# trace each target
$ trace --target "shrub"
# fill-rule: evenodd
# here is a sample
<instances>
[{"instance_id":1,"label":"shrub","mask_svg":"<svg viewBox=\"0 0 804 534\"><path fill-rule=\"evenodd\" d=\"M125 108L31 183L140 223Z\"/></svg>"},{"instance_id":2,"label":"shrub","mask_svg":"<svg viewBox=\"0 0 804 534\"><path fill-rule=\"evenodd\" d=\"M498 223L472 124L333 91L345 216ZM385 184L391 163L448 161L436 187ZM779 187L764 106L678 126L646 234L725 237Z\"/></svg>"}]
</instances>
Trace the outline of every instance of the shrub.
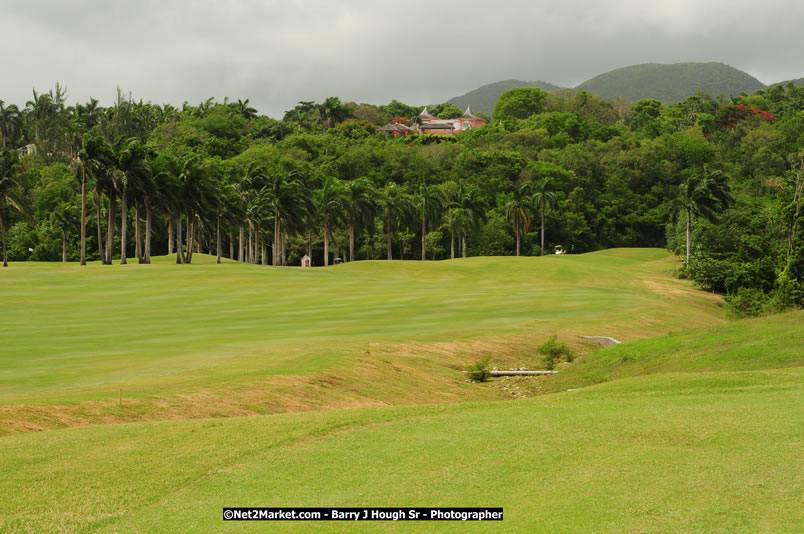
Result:
<instances>
[{"instance_id":1,"label":"shrub","mask_svg":"<svg viewBox=\"0 0 804 534\"><path fill-rule=\"evenodd\" d=\"M537 351L545 356L544 363L547 368L551 370L563 359L568 362L572 362L574 359L574 355L566 344L558 342L556 334L554 334L548 341L538 347Z\"/></svg>"},{"instance_id":2,"label":"shrub","mask_svg":"<svg viewBox=\"0 0 804 534\"><path fill-rule=\"evenodd\" d=\"M741 287L735 292L724 297L726 304L726 311L727 315L733 318L756 317L765 314L770 304L770 299L762 290L753 288Z\"/></svg>"},{"instance_id":3,"label":"shrub","mask_svg":"<svg viewBox=\"0 0 804 534\"><path fill-rule=\"evenodd\" d=\"M490 375L489 367L491 358L490 355L486 355L486 356L472 365L468 366L466 370L468 377L468 379L477 382L485 382L489 379Z\"/></svg>"},{"instance_id":4,"label":"shrub","mask_svg":"<svg viewBox=\"0 0 804 534\"><path fill-rule=\"evenodd\" d=\"M778 277L775 282L775 286L770 295L774 311L779 312L785 311L798 306L804 303L804 286L796 280L790 276L789 272L785 269Z\"/></svg>"},{"instance_id":5,"label":"shrub","mask_svg":"<svg viewBox=\"0 0 804 534\"><path fill-rule=\"evenodd\" d=\"M715 259L705 255L696 255L691 258L690 265L684 269L684 278L692 279L695 285L705 290L713 290L721 293L726 292L726 280L733 275L734 266L727 261Z\"/></svg>"}]
</instances>

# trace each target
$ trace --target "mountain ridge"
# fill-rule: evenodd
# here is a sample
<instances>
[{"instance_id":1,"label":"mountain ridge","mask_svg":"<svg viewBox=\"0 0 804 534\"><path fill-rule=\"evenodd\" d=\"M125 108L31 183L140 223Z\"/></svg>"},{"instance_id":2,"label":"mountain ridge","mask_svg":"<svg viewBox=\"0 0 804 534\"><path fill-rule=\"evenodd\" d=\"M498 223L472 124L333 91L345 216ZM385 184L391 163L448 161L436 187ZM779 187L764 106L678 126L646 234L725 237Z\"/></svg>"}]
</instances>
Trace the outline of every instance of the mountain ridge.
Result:
<instances>
[{"instance_id":1,"label":"mountain ridge","mask_svg":"<svg viewBox=\"0 0 804 534\"><path fill-rule=\"evenodd\" d=\"M646 63L617 68L597 75L583 82L573 89L577 91L584 90L608 99L625 98L630 101L651 98L669 104L683 100L699 91L703 91L714 96L734 96L744 92L750 94L762 89L791 82L797 85L804 85L804 78L767 85L744 71L721 62L682 62L669 64L655 63ZM527 82L511 79L484 85L447 101L462 109L469 105L475 110L491 115L496 101L503 92L518 87L539 87L549 92L562 88L546 81Z\"/></svg>"}]
</instances>

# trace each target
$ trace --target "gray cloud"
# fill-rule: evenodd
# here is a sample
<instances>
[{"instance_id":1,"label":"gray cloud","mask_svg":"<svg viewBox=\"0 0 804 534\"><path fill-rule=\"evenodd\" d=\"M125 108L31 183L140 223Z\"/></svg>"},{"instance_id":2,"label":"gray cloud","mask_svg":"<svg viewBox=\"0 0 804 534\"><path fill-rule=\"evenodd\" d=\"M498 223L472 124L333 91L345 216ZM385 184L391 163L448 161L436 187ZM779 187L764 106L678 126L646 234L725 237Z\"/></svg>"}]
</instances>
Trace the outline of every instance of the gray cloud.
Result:
<instances>
[{"instance_id":1,"label":"gray cloud","mask_svg":"<svg viewBox=\"0 0 804 534\"><path fill-rule=\"evenodd\" d=\"M360 102L385 103L394 98L413 104L435 103L501 79L543 80L568 87L613 68L647 62L721 61L742 69L766 83L804 76L800 53L804 48L804 36L797 27L804 18L804 5L780 0L766 0L760 6L746 0L601 1L569 0L564 2L504 1L408 1L403 3L372 0L211 2L207 1L134 2L90 0L6 2L0 0L0 64L4 65L0 98L20 105L30 98L32 88L48 90L57 80L68 87L70 102L93 96L109 104L118 85L143 100L179 105L185 100L195 103L210 97L248 98L262 112L277 117L300 100L321 100L330 95Z\"/></svg>"}]
</instances>

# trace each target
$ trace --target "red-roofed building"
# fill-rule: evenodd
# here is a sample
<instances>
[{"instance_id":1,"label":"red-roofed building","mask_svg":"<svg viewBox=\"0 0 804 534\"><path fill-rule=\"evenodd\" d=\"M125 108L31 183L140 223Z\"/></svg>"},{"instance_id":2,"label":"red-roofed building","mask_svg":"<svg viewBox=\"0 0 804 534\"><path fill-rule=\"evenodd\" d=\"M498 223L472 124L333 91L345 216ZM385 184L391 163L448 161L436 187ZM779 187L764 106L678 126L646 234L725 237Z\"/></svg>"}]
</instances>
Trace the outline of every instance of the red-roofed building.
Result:
<instances>
[{"instance_id":1,"label":"red-roofed building","mask_svg":"<svg viewBox=\"0 0 804 534\"><path fill-rule=\"evenodd\" d=\"M383 133L394 136L407 135L411 133L432 134L442 134L453 135L472 128L478 128L486 124L485 120L473 114L469 106L461 117L452 119L439 119L430 114L426 107L422 111L417 117L415 127L410 127L406 125L395 122L389 123L377 130L377 133Z\"/></svg>"}]
</instances>

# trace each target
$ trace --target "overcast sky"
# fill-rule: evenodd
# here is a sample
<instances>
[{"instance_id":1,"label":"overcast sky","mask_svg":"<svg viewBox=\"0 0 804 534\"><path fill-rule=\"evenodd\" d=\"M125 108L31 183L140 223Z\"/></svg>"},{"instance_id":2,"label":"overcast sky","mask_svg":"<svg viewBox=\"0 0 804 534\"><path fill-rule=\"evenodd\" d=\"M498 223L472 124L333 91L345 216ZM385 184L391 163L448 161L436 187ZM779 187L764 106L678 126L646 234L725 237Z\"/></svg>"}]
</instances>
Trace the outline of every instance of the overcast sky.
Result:
<instances>
[{"instance_id":1,"label":"overcast sky","mask_svg":"<svg viewBox=\"0 0 804 534\"><path fill-rule=\"evenodd\" d=\"M23 106L33 90L47 91L58 81L68 89L68 102L85 101L92 96L109 105L119 85L139 100L180 105L186 100L194 104L211 96L249 99L259 112L279 118L299 100L321 100L334 94L343 100L383 104L394 98L413 105L439 103L488 83L506 79L539 80L570 87L596 75L618 67L650 62L720 61L746 71L766 84L804 76L804 3L800 0L549 0L414 0L394 1L372 0L214 0L0 0L0 99Z\"/></svg>"}]
</instances>

